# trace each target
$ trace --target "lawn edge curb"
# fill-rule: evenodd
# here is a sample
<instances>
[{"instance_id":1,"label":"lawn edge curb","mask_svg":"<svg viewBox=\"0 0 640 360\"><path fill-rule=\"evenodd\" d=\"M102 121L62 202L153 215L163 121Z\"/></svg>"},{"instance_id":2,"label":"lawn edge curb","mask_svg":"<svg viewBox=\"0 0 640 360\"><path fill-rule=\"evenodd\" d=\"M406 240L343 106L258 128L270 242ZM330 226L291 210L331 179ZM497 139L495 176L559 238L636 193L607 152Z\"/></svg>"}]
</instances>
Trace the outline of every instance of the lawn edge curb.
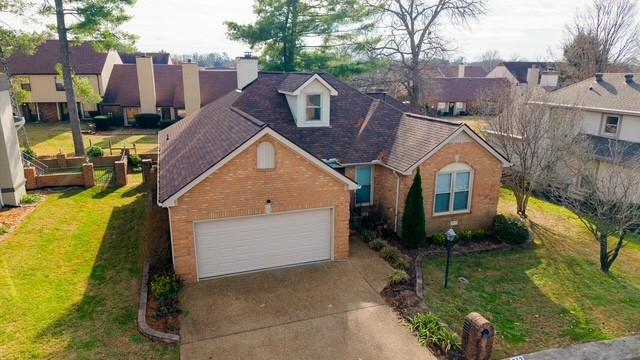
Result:
<instances>
[{"instance_id":1,"label":"lawn edge curb","mask_svg":"<svg viewBox=\"0 0 640 360\"><path fill-rule=\"evenodd\" d=\"M146 312L148 296L148 285L147 287L148 280L149 262L145 261L143 269L143 276L141 286L137 322L140 334L152 340L159 341L171 344L180 344L180 335L166 333L153 329L146 323Z\"/></svg>"}]
</instances>

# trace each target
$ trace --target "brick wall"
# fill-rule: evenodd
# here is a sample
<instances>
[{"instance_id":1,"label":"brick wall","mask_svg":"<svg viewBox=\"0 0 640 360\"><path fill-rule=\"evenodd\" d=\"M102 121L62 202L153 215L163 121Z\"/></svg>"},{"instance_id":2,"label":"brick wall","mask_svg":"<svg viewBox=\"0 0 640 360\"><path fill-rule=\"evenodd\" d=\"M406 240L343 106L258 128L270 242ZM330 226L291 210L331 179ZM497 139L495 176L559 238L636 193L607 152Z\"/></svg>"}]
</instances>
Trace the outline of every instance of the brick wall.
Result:
<instances>
[{"instance_id":1,"label":"brick wall","mask_svg":"<svg viewBox=\"0 0 640 360\"><path fill-rule=\"evenodd\" d=\"M350 193L345 184L316 166L300 155L267 136L263 141L270 141L274 144L276 156L276 169L271 171L262 171L257 169L256 160L258 141L178 199L178 204L170 210L175 271L189 284L197 281L194 244L193 221L263 214L266 200L271 200L273 213L302 209L325 207L334 207L334 259L338 260L347 259L349 252L349 205Z\"/></svg>"},{"instance_id":2,"label":"brick wall","mask_svg":"<svg viewBox=\"0 0 640 360\"><path fill-rule=\"evenodd\" d=\"M439 231L446 231L450 226L451 221L458 220L458 226L453 227L456 231L468 228L474 229L481 228L490 229L493 217L496 215L502 169L501 162L474 141L447 144L420 166L421 173L427 231L429 235ZM457 161L469 165L474 171L471 206L471 212L464 214L433 216L433 205L437 172L447 165ZM391 169L376 165L374 169L374 207L381 212L386 219L388 224L393 228L395 209L397 180ZM415 172L409 176L400 175L397 229L400 233L403 212L407 194L415 176ZM354 180L354 167L346 168L345 174Z\"/></svg>"}]
</instances>

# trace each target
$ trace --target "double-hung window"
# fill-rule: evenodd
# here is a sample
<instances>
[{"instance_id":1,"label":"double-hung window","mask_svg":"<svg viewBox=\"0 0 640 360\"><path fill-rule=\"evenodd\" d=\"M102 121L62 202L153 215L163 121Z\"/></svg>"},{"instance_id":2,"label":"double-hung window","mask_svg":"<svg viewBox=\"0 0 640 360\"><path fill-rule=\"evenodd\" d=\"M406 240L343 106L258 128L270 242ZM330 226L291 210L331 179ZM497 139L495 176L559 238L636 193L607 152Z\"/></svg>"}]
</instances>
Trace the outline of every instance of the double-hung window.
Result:
<instances>
[{"instance_id":1,"label":"double-hung window","mask_svg":"<svg viewBox=\"0 0 640 360\"><path fill-rule=\"evenodd\" d=\"M618 134L618 130L620 125L620 117L616 115L605 115L604 122L602 130L603 135L611 136L615 136Z\"/></svg>"},{"instance_id":2,"label":"double-hung window","mask_svg":"<svg viewBox=\"0 0 640 360\"><path fill-rule=\"evenodd\" d=\"M434 209L434 214L461 213L468 212L470 207L472 180L472 173L471 169L463 169L465 170L445 171L441 171L437 176Z\"/></svg>"},{"instance_id":3,"label":"double-hung window","mask_svg":"<svg viewBox=\"0 0 640 360\"><path fill-rule=\"evenodd\" d=\"M321 114L321 110L322 96L319 94L315 94L311 95L307 95L306 102L306 121L322 121Z\"/></svg>"}]
</instances>

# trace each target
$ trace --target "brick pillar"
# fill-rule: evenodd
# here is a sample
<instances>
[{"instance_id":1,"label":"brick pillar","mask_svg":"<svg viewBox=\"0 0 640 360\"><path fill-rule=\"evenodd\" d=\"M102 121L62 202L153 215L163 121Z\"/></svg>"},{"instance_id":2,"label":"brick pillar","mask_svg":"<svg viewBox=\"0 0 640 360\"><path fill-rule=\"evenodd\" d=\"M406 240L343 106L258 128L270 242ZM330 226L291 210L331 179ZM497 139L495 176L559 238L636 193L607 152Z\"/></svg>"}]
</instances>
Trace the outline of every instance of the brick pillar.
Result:
<instances>
[{"instance_id":1,"label":"brick pillar","mask_svg":"<svg viewBox=\"0 0 640 360\"><path fill-rule=\"evenodd\" d=\"M469 360L490 360L494 341L495 331L493 325L480 314L472 312L465 318L462 337L462 350L464 354L464 359Z\"/></svg>"},{"instance_id":2,"label":"brick pillar","mask_svg":"<svg viewBox=\"0 0 640 360\"><path fill-rule=\"evenodd\" d=\"M24 170L24 175L26 180L26 184L25 185L27 190L31 190L37 188L36 172L36 168L34 167L25 167Z\"/></svg>"},{"instance_id":3,"label":"brick pillar","mask_svg":"<svg viewBox=\"0 0 640 360\"><path fill-rule=\"evenodd\" d=\"M67 165L66 154L60 153L58 154L57 155L57 163L58 167L62 168L67 167Z\"/></svg>"},{"instance_id":4,"label":"brick pillar","mask_svg":"<svg viewBox=\"0 0 640 360\"><path fill-rule=\"evenodd\" d=\"M82 171L83 175L84 185L85 188L89 188L95 186L95 177L93 165L92 163L86 163L82 165Z\"/></svg>"},{"instance_id":5,"label":"brick pillar","mask_svg":"<svg viewBox=\"0 0 640 360\"><path fill-rule=\"evenodd\" d=\"M143 159L142 162L142 166L143 182L148 185L148 182L152 180L151 175L152 160L150 159Z\"/></svg>"},{"instance_id":6,"label":"brick pillar","mask_svg":"<svg viewBox=\"0 0 640 360\"><path fill-rule=\"evenodd\" d=\"M117 160L114 164L116 180L116 184L119 186L125 186L127 183L127 159L118 161Z\"/></svg>"}]
</instances>

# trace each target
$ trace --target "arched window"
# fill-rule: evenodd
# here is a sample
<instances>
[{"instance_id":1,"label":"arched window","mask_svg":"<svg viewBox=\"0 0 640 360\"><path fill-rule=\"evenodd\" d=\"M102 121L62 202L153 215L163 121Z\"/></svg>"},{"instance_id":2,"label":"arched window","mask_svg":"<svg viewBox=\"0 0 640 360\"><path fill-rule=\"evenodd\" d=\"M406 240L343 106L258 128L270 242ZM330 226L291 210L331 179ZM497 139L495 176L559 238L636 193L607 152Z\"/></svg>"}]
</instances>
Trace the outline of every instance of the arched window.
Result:
<instances>
[{"instance_id":1,"label":"arched window","mask_svg":"<svg viewBox=\"0 0 640 360\"><path fill-rule=\"evenodd\" d=\"M473 182L473 169L467 165L462 163L453 163L444 167L437 173L434 206L434 215L442 214L463 213L470 211L472 186Z\"/></svg>"},{"instance_id":2,"label":"arched window","mask_svg":"<svg viewBox=\"0 0 640 360\"><path fill-rule=\"evenodd\" d=\"M263 142L259 144L257 151L257 165L258 169L275 169L275 152L273 144L269 142Z\"/></svg>"}]
</instances>

